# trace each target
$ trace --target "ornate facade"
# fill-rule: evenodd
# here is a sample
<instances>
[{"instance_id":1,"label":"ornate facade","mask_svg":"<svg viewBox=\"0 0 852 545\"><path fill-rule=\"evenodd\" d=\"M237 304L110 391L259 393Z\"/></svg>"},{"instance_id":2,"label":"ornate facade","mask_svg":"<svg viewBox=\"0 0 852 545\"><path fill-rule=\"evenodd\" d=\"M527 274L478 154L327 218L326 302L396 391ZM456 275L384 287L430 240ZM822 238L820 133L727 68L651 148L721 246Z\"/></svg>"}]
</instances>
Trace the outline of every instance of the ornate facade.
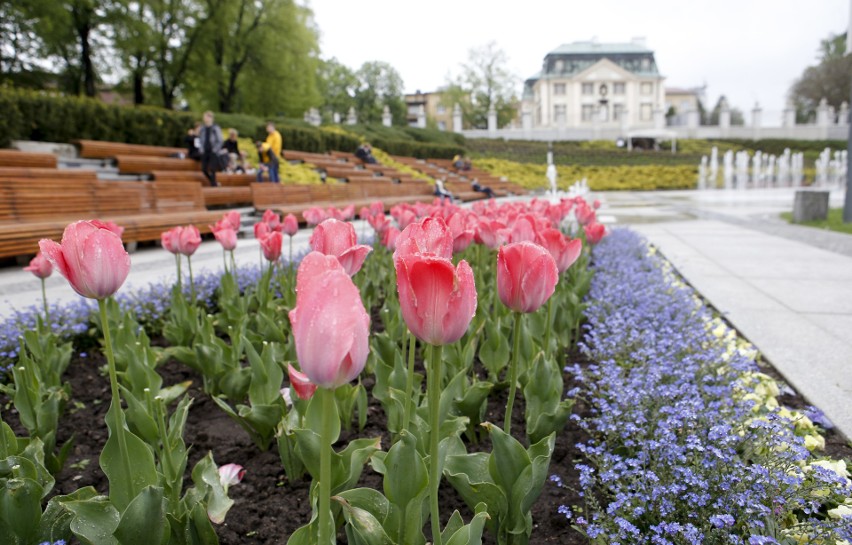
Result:
<instances>
[{"instance_id":1,"label":"ornate facade","mask_svg":"<svg viewBox=\"0 0 852 545\"><path fill-rule=\"evenodd\" d=\"M662 115L665 101L664 78L658 71L653 51L647 48L641 38L629 43L600 43L593 41L564 44L546 55L540 73L526 80L521 113L534 128L566 128L606 127L654 128L656 118Z\"/></svg>"}]
</instances>

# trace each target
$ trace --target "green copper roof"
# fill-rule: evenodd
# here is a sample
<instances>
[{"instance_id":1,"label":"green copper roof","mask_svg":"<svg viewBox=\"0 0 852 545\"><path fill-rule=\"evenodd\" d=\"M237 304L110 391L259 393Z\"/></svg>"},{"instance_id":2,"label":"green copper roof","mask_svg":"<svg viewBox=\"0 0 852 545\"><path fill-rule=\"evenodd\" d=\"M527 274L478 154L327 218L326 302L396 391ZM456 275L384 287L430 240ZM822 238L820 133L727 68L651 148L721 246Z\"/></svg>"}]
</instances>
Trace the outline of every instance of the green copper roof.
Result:
<instances>
[{"instance_id":1,"label":"green copper roof","mask_svg":"<svg viewBox=\"0 0 852 545\"><path fill-rule=\"evenodd\" d=\"M587 41L581 41L568 44L563 44L550 52L549 55L575 54L605 54L628 53L653 53L653 51L646 46L635 42L625 43L602 43Z\"/></svg>"}]
</instances>

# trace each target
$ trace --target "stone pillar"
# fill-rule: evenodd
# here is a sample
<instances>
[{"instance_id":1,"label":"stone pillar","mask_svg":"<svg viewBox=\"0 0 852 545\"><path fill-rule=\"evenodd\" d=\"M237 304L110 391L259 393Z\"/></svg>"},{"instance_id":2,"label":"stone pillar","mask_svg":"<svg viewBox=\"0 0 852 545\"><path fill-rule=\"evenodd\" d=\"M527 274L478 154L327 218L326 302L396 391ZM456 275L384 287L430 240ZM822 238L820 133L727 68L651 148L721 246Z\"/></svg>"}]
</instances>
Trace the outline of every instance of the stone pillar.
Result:
<instances>
[{"instance_id":1,"label":"stone pillar","mask_svg":"<svg viewBox=\"0 0 852 545\"><path fill-rule=\"evenodd\" d=\"M350 108L347 115L346 123L349 125L353 125L357 124L357 116L354 107L350 107Z\"/></svg>"},{"instance_id":2,"label":"stone pillar","mask_svg":"<svg viewBox=\"0 0 852 545\"><path fill-rule=\"evenodd\" d=\"M827 127L829 124L829 109L826 98L822 98L817 108L816 120L817 126L822 127Z\"/></svg>"},{"instance_id":3,"label":"stone pillar","mask_svg":"<svg viewBox=\"0 0 852 545\"><path fill-rule=\"evenodd\" d=\"M453 124L453 132L458 133L462 132L463 128L463 120L461 106L457 103L454 105L452 118Z\"/></svg>"},{"instance_id":4,"label":"stone pillar","mask_svg":"<svg viewBox=\"0 0 852 545\"><path fill-rule=\"evenodd\" d=\"M319 112L317 108L312 108L305 112L303 117L304 121L314 126L319 126L322 120Z\"/></svg>"},{"instance_id":5,"label":"stone pillar","mask_svg":"<svg viewBox=\"0 0 852 545\"><path fill-rule=\"evenodd\" d=\"M533 127L533 120L532 113L527 106L522 111L522 128L526 131L530 131Z\"/></svg>"},{"instance_id":6,"label":"stone pillar","mask_svg":"<svg viewBox=\"0 0 852 545\"><path fill-rule=\"evenodd\" d=\"M383 109L382 118L382 122L383 126L388 127L392 127L392 116L390 112L389 108L386 104Z\"/></svg>"},{"instance_id":7,"label":"stone pillar","mask_svg":"<svg viewBox=\"0 0 852 545\"><path fill-rule=\"evenodd\" d=\"M687 111L687 127L692 131L696 130L700 124L700 112L694 108Z\"/></svg>"},{"instance_id":8,"label":"stone pillar","mask_svg":"<svg viewBox=\"0 0 852 545\"><path fill-rule=\"evenodd\" d=\"M849 108L848 104L845 100L840 106L839 115L837 121L838 125L847 126L849 122Z\"/></svg>"},{"instance_id":9,"label":"stone pillar","mask_svg":"<svg viewBox=\"0 0 852 545\"><path fill-rule=\"evenodd\" d=\"M788 101L783 111L782 126L786 128L791 128L795 126L795 110L794 106L792 102Z\"/></svg>"},{"instance_id":10,"label":"stone pillar","mask_svg":"<svg viewBox=\"0 0 852 545\"><path fill-rule=\"evenodd\" d=\"M828 190L802 189L796 191L794 199L793 222L798 223L809 221L823 221L827 219L830 192Z\"/></svg>"},{"instance_id":11,"label":"stone pillar","mask_svg":"<svg viewBox=\"0 0 852 545\"><path fill-rule=\"evenodd\" d=\"M487 126L488 132L496 132L497 128L497 113L493 105L489 109L487 113Z\"/></svg>"},{"instance_id":12,"label":"stone pillar","mask_svg":"<svg viewBox=\"0 0 852 545\"><path fill-rule=\"evenodd\" d=\"M422 128L426 128L426 117L425 106L421 104L418 106L417 117L417 127Z\"/></svg>"},{"instance_id":13,"label":"stone pillar","mask_svg":"<svg viewBox=\"0 0 852 545\"><path fill-rule=\"evenodd\" d=\"M629 130L629 111L626 109L622 109L619 120L620 124L620 131L622 134L622 136L625 136Z\"/></svg>"},{"instance_id":14,"label":"stone pillar","mask_svg":"<svg viewBox=\"0 0 852 545\"><path fill-rule=\"evenodd\" d=\"M663 109L658 105L653 112L654 129L665 129L665 113Z\"/></svg>"},{"instance_id":15,"label":"stone pillar","mask_svg":"<svg viewBox=\"0 0 852 545\"><path fill-rule=\"evenodd\" d=\"M719 125L720 131L722 136L727 136L730 127L731 117L730 109L726 99L722 99L720 106L719 121Z\"/></svg>"},{"instance_id":16,"label":"stone pillar","mask_svg":"<svg viewBox=\"0 0 852 545\"><path fill-rule=\"evenodd\" d=\"M753 139L759 139L761 130L762 122L762 110L758 102L756 102L752 110L752 119Z\"/></svg>"}]
</instances>

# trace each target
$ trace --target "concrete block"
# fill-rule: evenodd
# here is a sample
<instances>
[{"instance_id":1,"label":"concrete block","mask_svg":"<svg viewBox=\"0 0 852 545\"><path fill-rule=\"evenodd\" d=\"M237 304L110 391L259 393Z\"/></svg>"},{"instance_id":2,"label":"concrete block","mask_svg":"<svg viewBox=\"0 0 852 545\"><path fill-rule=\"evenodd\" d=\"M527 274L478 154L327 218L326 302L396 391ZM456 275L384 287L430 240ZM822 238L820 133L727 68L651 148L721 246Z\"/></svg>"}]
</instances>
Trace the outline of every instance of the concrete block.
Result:
<instances>
[{"instance_id":1,"label":"concrete block","mask_svg":"<svg viewBox=\"0 0 852 545\"><path fill-rule=\"evenodd\" d=\"M798 223L809 221L822 221L827 219L829 199L829 190L815 190L807 189L805 190L797 190L795 194L793 212L793 222Z\"/></svg>"}]
</instances>

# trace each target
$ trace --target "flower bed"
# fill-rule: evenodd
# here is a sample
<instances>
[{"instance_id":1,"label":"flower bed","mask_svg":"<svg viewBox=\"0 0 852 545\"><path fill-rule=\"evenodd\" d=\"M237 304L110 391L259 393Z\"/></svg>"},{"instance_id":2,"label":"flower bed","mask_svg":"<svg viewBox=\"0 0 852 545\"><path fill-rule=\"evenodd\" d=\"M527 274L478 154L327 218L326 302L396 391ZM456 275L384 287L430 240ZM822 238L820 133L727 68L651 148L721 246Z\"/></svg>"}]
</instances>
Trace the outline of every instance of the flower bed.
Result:
<instances>
[{"instance_id":1,"label":"flower bed","mask_svg":"<svg viewBox=\"0 0 852 545\"><path fill-rule=\"evenodd\" d=\"M580 446L586 460L578 465L584 504L559 508L594 543L702 544L719 543L839 544L852 538L852 490L845 462L819 454L825 443L815 422L820 420L818 410L792 410L780 404L781 387L755 364L756 351L716 317L676 275L666 263L634 233L620 229L599 246L595 255L596 274L590 291L585 352L592 365L570 367L580 384L574 393L590 405L589 415L580 421L590 438ZM834 452L848 457L850 449L839 447Z\"/></svg>"}]
</instances>

